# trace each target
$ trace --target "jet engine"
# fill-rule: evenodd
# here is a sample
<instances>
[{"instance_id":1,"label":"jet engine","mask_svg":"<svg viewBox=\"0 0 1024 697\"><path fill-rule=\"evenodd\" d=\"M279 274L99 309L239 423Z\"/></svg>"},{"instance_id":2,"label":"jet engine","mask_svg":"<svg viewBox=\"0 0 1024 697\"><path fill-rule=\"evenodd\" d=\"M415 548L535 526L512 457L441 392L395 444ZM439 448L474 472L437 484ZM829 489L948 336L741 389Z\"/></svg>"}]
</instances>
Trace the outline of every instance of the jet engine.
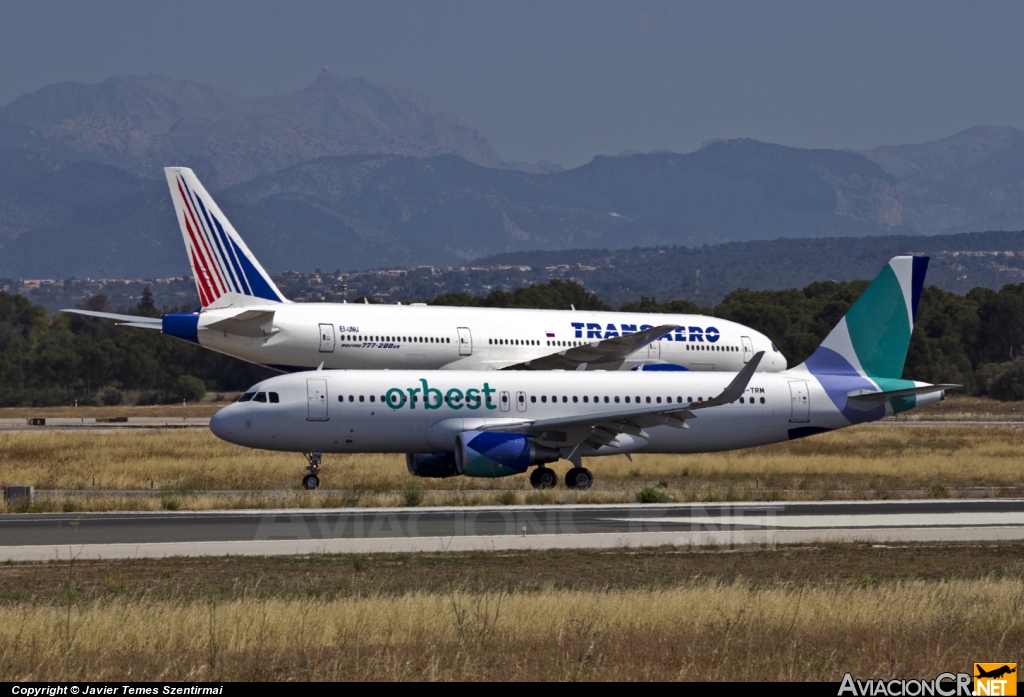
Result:
<instances>
[{"instance_id":1,"label":"jet engine","mask_svg":"<svg viewBox=\"0 0 1024 697\"><path fill-rule=\"evenodd\" d=\"M454 452L439 452L437 453L406 453L406 459L407 469L409 473L415 476L430 478L445 478L460 475L456 463L456 457Z\"/></svg>"},{"instance_id":2,"label":"jet engine","mask_svg":"<svg viewBox=\"0 0 1024 697\"><path fill-rule=\"evenodd\" d=\"M467 431L456 436L455 460L459 473L471 477L500 477L523 473L531 465L557 461L561 458L558 449L535 444L528 436L520 434Z\"/></svg>"}]
</instances>

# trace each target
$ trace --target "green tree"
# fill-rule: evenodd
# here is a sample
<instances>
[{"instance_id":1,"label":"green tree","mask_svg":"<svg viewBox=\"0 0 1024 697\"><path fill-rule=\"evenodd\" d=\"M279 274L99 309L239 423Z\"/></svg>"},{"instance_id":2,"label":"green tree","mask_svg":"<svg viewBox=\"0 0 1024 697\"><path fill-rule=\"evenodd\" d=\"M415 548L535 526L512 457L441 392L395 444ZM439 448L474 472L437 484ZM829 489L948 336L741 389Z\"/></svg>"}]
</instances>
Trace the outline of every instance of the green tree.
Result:
<instances>
[{"instance_id":1,"label":"green tree","mask_svg":"<svg viewBox=\"0 0 1024 697\"><path fill-rule=\"evenodd\" d=\"M429 304L436 305L499 308L568 309L574 306L576 310L599 311L608 311L613 309L582 286L572 281L553 279L547 283L517 288L511 292L495 290L486 296L470 296L464 293L448 293L437 296Z\"/></svg>"},{"instance_id":2,"label":"green tree","mask_svg":"<svg viewBox=\"0 0 1024 697\"><path fill-rule=\"evenodd\" d=\"M176 382L176 393L178 398L184 401L193 402L197 402L203 399L206 394L206 387L203 382L197 378L187 375L181 375Z\"/></svg>"}]
</instances>

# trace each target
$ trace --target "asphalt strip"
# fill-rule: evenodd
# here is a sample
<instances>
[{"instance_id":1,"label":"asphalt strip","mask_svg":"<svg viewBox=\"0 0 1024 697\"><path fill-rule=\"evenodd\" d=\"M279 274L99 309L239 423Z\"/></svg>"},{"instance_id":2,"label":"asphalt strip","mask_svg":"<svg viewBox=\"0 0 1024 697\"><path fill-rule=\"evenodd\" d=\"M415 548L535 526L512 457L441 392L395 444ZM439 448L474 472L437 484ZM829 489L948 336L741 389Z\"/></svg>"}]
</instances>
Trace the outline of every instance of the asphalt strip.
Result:
<instances>
[{"instance_id":1,"label":"asphalt strip","mask_svg":"<svg viewBox=\"0 0 1024 697\"><path fill-rule=\"evenodd\" d=\"M74 559L132 559L178 557L241 556L278 556L328 554L501 551L575 549L633 549L647 547L673 546L688 549L710 546L727 548L756 546L769 549L784 545L816 543L920 543L1024 540L1024 526L972 527L874 528L809 530L791 529L768 530L732 529L719 531L564 534L539 534L479 536L369 538L345 538L306 540L281 540L115 544L16 546L0 547L0 561L64 561Z\"/></svg>"}]
</instances>

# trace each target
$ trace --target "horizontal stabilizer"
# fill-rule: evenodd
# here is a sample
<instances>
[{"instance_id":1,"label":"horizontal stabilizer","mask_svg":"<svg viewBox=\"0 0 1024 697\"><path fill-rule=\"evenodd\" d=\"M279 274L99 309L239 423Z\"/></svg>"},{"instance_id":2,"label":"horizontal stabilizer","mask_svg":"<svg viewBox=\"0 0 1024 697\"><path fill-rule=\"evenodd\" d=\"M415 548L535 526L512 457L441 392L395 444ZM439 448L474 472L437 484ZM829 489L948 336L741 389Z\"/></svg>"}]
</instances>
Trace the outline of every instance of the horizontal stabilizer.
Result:
<instances>
[{"instance_id":1,"label":"horizontal stabilizer","mask_svg":"<svg viewBox=\"0 0 1024 697\"><path fill-rule=\"evenodd\" d=\"M565 349L561 351L504 368L508 370L576 370L583 366L592 368L611 363L621 364L629 355L678 328L678 325L662 325L635 333L603 340Z\"/></svg>"},{"instance_id":2,"label":"horizontal stabilizer","mask_svg":"<svg viewBox=\"0 0 1024 697\"><path fill-rule=\"evenodd\" d=\"M162 325L162 319L141 316L127 315L94 311L75 309L62 309L60 312L70 313L93 317L116 320L119 324L126 324L130 326L160 329Z\"/></svg>"},{"instance_id":3,"label":"horizontal stabilizer","mask_svg":"<svg viewBox=\"0 0 1024 697\"><path fill-rule=\"evenodd\" d=\"M162 330L162 326L159 324L148 323L132 322L117 322L115 326L124 326L129 327Z\"/></svg>"},{"instance_id":4,"label":"horizontal stabilizer","mask_svg":"<svg viewBox=\"0 0 1024 697\"><path fill-rule=\"evenodd\" d=\"M257 338L268 336L273 333L273 324L274 310L247 310L228 318L219 320L203 325L207 329L211 329L234 335Z\"/></svg>"},{"instance_id":5,"label":"horizontal stabilizer","mask_svg":"<svg viewBox=\"0 0 1024 697\"><path fill-rule=\"evenodd\" d=\"M958 388L963 386L956 384L938 384L918 387L887 391L874 392L862 390L848 393L847 398L851 404L865 408L871 408L888 402L893 399L910 396L934 393Z\"/></svg>"}]
</instances>

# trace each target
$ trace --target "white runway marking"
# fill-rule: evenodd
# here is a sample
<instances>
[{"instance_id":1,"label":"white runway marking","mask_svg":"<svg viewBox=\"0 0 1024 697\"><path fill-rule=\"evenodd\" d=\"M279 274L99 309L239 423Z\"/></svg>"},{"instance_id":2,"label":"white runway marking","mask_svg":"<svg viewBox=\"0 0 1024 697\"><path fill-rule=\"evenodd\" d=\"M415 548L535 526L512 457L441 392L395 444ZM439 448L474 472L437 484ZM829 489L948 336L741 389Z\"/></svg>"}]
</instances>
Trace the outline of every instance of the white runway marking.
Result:
<instances>
[{"instance_id":1,"label":"white runway marking","mask_svg":"<svg viewBox=\"0 0 1024 697\"><path fill-rule=\"evenodd\" d=\"M971 527L1024 526L1024 512L951 513L901 514L876 514L852 516L818 515L774 515L760 511L745 516L741 511L741 515L710 516L664 517L645 519L648 523L695 526L716 529L723 527L746 526L814 530L877 528ZM637 518L604 518L608 521L636 523Z\"/></svg>"}]
</instances>

